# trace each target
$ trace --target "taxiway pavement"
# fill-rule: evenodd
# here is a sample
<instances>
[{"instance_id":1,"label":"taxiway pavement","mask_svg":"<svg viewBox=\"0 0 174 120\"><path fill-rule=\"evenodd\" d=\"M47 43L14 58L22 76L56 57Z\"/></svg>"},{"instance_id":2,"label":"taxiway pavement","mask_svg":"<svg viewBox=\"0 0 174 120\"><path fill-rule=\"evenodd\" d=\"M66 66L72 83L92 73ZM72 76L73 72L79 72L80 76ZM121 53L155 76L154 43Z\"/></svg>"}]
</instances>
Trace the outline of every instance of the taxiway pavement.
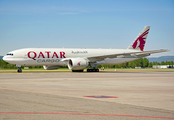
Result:
<instances>
[{"instance_id":1,"label":"taxiway pavement","mask_svg":"<svg viewBox=\"0 0 174 120\"><path fill-rule=\"evenodd\" d=\"M3 120L9 119L20 120L57 119L68 119L75 120L80 119L87 120L91 119L96 120L104 120L108 119L113 120L117 119L128 120L141 119L145 120L154 119L174 119L174 72L144 72L138 73L120 72L122 73L116 72L82 73L60 72L56 72L52 73L0 73L0 119ZM94 96L112 96L117 98L94 98ZM86 97L91 96L93 97Z\"/></svg>"}]
</instances>

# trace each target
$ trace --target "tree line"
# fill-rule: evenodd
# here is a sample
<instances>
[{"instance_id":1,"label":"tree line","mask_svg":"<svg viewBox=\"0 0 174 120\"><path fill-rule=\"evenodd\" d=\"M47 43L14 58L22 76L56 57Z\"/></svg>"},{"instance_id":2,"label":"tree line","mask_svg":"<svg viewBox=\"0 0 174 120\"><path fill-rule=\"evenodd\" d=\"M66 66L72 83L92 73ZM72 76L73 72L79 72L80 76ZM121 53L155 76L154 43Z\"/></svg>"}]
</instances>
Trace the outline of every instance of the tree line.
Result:
<instances>
[{"instance_id":1,"label":"tree line","mask_svg":"<svg viewBox=\"0 0 174 120\"><path fill-rule=\"evenodd\" d=\"M173 61L164 61L158 62L156 61L152 62L148 62L150 61L146 58L141 58L133 61L120 64L112 65L99 65L96 67L101 68L99 67L109 68L133 68L137 67L146 68L152 68L154 64L155 65L174 65Z\"/></svg>"},{"instance_id":2,"label":"tree line","mask_svg":"<svg viewBox=\"0 0 174 120\"><path fill-rule=\"evenodd\" d=\"M152 62L148 62L150 61L146 58L141 58L133 61L120 64L112 65L97 65L96 68L102 68L100 67L109 68L130 68L141 67L145 68L149 67L150 68L154 65L174 65L173 61L164 61L158 62L156 61ZM0 62L0 69L16 69L16 66L13 64L8 63L1 59ZM27 66L30 68L43 68L43 66ZM67 66L62 66L59 68L67 68ZM24 68L24 66L21 67Z\"/></svg>"}]
</instances>

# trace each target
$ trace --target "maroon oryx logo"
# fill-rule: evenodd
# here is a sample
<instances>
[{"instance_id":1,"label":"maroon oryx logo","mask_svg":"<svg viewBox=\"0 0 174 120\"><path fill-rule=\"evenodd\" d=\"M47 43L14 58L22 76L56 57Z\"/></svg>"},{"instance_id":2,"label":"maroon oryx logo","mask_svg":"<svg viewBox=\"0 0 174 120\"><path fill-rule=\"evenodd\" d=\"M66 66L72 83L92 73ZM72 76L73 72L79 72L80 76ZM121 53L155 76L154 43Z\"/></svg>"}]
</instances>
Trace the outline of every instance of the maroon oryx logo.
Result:
<instances>
[{"instance_id":1,"label":"maroon oryx logo","mask_svg":"<svg viewBox=\"0 0 174 120\"><path fill-rule=\"evenodd\" d=\"M141 51L143 51L145 43L146 36L145 38L143 37L149 33L149 29L147 30L139 36L133 44L132 46L134 50L135 49L138 47L139 47ZM139 44L138 46L138 42L139 40Z\"/></svg>"},{"instance_id":2,"label":"maroon oryx logo","mask_svg":"<svg viewBox=\"0 0 174 120\"><path fill-rule=\"evenodd\" d=\"M76 64L80 66L80 63L81 61Z\"/></svg>"}]
</instances>

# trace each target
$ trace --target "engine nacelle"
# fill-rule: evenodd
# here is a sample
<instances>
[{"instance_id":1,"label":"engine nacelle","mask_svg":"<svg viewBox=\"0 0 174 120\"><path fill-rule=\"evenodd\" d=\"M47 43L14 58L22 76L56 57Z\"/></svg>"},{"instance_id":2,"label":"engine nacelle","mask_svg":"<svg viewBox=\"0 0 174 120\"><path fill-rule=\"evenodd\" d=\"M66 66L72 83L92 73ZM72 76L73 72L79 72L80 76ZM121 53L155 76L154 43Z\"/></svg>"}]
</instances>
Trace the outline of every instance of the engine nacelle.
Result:
<instances>
[{"instance_id":1,"label":"engine nacelle","mask_svg":"<svg viewBox=\"0 0 174 120\"><path fill-rule=\"evenodd\" d=\"M71 70L82 70L86 68L89 64L88 61L83 58L73 58L69 60L68 63L68 68Z\"/></svg>"},{"instance_id":2,"label":"engine nacelle","mask_svg":"<svg viewBox=\"0 0 174 120\"><path fill-rule=\"evenodd\" d=\"M57 65L43 65L44 69L49 70L54 70L59 68L61 66Z\"/></svg>"}]
</instances>

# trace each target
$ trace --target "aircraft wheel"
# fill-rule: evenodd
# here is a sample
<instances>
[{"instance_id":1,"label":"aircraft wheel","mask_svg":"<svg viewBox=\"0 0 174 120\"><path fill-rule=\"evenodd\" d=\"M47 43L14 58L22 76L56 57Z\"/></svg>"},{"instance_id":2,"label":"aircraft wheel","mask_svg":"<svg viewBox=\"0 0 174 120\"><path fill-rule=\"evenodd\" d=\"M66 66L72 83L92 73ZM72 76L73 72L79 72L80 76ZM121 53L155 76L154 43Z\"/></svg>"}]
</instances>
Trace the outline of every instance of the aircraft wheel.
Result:
<instances>
[{"instance_id":1,"label":"aircraft wheel","mask_svg":"<svg viewBox=\"0 0 174 120\"><path fill-rule=\"evenodd\" d=\"M83 72L83 70L72 70L72 72Z\"/></svg>"},{"instance_id":2,"label":"aircraft wheel","mask_svg":"<svg viewBox=\"0 0 174 120\"><path fill-rule=\"evenodd\" d=\"M22 70L20 69L17 70L18 73L22 73Z\"/></svg>"},{"instance_id":3,"label":"aircraft wheel","mask_svg":"<svg viewBox=\"0 0 174 120\"><path fill-rule=\"evenodd\" d=\"M99 69L87 69L87 72L99 72Z\"/></svg>"}]
</instances>

